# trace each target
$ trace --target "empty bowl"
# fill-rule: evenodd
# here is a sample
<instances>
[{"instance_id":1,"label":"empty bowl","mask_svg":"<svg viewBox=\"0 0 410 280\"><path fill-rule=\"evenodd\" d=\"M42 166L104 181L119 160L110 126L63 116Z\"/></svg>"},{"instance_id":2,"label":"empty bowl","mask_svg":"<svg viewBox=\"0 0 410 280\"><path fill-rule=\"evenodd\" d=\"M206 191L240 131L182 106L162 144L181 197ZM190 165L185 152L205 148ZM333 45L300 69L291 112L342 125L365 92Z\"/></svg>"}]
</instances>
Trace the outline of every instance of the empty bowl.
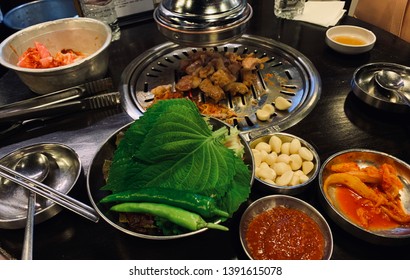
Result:
<instances>
[{"instance_id":1,"label":"empty bowl","mask_svg":"<svg viewBox=\"0 0 410 280\"><path fill-rule=\"evenodd\" d=\"M340 25L329 28L326 33L326 42L329 47L338 52L345 54L357 54L364 53L369 51L373 48L376 41L376 37L374 33L364 28L356 26L348 25Z\"/></svg>"}]
</instances>

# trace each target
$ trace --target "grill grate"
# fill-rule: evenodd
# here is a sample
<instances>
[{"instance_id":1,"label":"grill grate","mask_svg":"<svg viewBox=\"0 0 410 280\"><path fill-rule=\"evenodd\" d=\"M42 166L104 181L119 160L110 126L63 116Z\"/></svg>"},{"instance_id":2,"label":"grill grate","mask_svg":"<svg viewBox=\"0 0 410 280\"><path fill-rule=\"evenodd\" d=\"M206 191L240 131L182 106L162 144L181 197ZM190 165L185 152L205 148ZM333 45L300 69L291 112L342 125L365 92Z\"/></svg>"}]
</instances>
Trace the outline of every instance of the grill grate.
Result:
<instances>
[{"instance_id":1,"label":"grill grate","mask_svg":"<svg viewBox=\"0 0 410 280\"><path fill-rule=\"evenodd\" d=\"M232 52L240 54L254 53L257 58L267 57L271 58L264 64L264 68L257 71L257 81L251 86L251 93L244 96L229 96L220 102L232 109L239 116L232 121L241 131L253 131L263 129L274 131L281 131L295 124L305 117L315 106L320 97L321 83L320 78L314 66L304 55L284 44L266 38L244 35L234 42L219 47L201 48L184 48L171 42L160 45L145 52L131 62L122 74L122 84L120 89L122 96L123 105L128 114L135 119L139 117L152 104L153 96L149 91L157 86L170 84L174 90L176 83L182 74L179 69L180 61L189 57L190 54L199 51L212 50L216 52ZM259 121L254 112L268 102L274 105L274 101L277 96L282 96L291 102L292 106L286 111L278 111L267 121ZM199 101L206 102L205 96L199 92Z\"/></svg>"}]
</instances>

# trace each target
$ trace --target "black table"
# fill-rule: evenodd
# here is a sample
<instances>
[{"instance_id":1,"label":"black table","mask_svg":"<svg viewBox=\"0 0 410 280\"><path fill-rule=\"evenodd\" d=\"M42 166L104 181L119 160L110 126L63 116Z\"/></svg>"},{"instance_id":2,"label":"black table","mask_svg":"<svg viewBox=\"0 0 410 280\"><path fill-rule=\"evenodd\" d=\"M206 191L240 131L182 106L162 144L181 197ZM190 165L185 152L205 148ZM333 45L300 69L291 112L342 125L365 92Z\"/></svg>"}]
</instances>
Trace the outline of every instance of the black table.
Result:
<instances>
[{"instance_id":1,"label":"black table","mask_svg":"<svg viewBox=\"0 0 410 280\"><path fill-rule=\"evenodd\" d=\"M326 28L296 21L285 21L281 33L280 41L298 50L311 60L319 72L322 82L322 91L321 98L312 112L300 122L285 131L303 137L317 148L322 162L334 153L351 148L362 148L378 150L388 153L410 163L410 129L409 114L386 114L365 104L352 93L350 83L354 70L364 64L375 62L388 62L406 65L410 60L410 44L380 29L350 17L344 17L339 24L351 24L365 27L373 31L378 38L373 50L365 54L350 56L337 53L326 46L324 40ZM132 237L116 230L102 220L96 224L66 210L46 222L36 225L34 241L34 259L218 259L247 259L240 245L238 230L241 209L235 217L229 221L230 232L223 232L210 230L196 236L170 241L152 241ZM59 142L67 144L78 153L82 161L84 173L71 195L89 204L86 188L86 175L93 155L111 133L132 120L126 113L119 109L77 114L47 122L44 126L27 132L21 131L0 141L0 157L18 148L35 143L44 142ZM394 246L384 246L367 243L345 232L326 215L317 200L317 181L314 181L310 190L301 197L314 205L327 219L333 231L334 243L333 259L409 259L410 245ZM158 32L152 18L139 22L122 26L121 40L113 43L111 49L110 74L116 85L120 82L121 73L131 60L146 50L167 40ZM254 15L247 33L277 39L277 20L273 15L273 1L249 1L254 9ZM13 72L7 71L0 80L0 105L20 100L34 95L24 86ZM21 254L24 229L10 230L0 229L0 246L18 259ZM265 194L254 190L252 194L253 200Z\"/></svg>"}]
</instances>

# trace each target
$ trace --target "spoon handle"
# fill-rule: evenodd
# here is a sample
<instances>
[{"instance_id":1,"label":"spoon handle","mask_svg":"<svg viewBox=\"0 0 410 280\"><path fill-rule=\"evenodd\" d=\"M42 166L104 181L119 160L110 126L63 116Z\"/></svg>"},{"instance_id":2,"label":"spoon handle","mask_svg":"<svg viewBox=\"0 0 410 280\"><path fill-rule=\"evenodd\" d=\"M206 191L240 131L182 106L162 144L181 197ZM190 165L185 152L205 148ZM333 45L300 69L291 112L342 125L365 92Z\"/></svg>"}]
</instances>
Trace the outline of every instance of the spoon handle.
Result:
<instances>
[{"instance_id":1,"label":"spoon handle","mask_svg":"<svg viewBox=\"0 0 410 280\"><path fill-rule=\"evenodd\" d=\"M32 260L33 237L34 227L35 209L36 199L36 195L35 193L30 191L29 195L28 204L27 218L25 230L23 247L22 256L22 260Z\"/></svg>"}]
</instances>

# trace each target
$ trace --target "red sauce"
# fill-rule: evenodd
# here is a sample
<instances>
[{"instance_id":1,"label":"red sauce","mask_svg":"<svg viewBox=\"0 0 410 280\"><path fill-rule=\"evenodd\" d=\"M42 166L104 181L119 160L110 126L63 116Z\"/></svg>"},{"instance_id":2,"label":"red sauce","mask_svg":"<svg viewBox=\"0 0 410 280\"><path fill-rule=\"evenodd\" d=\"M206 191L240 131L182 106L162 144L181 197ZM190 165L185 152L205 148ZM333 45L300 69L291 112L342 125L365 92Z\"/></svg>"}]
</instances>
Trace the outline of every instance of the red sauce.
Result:
<instances>
[{"instance_id":1,"label":"red sauce","mask_svg":"<svg viewBox=\"0 0 410 280\"><path fill-rule=\"evenodd\" d=\"M246 238L251 255L254 259L263 260L319 260L323 258L323 254L325 243L324 238L317 223L305 213L301 211L293 209L289 209L284 207L276 207L257 215L250 223L247 231Z\"/></svg>"},{"instance_id":2,"label":"red sauce","mask_svg":"<svg viewBox=\"0 0 410 280\"><path fill-rule=\"evenodd\" d=\"M359 225L365 228L372 230L379 230L384 229L395 228L400 225L398 223L390 219L388 215L383 212L379 207L374 207L374 204L369 200L362 197L347 187L341 186L336 189L336 198L340 207L343 212L350 220Z\"/></svg>"}]
</instances>

